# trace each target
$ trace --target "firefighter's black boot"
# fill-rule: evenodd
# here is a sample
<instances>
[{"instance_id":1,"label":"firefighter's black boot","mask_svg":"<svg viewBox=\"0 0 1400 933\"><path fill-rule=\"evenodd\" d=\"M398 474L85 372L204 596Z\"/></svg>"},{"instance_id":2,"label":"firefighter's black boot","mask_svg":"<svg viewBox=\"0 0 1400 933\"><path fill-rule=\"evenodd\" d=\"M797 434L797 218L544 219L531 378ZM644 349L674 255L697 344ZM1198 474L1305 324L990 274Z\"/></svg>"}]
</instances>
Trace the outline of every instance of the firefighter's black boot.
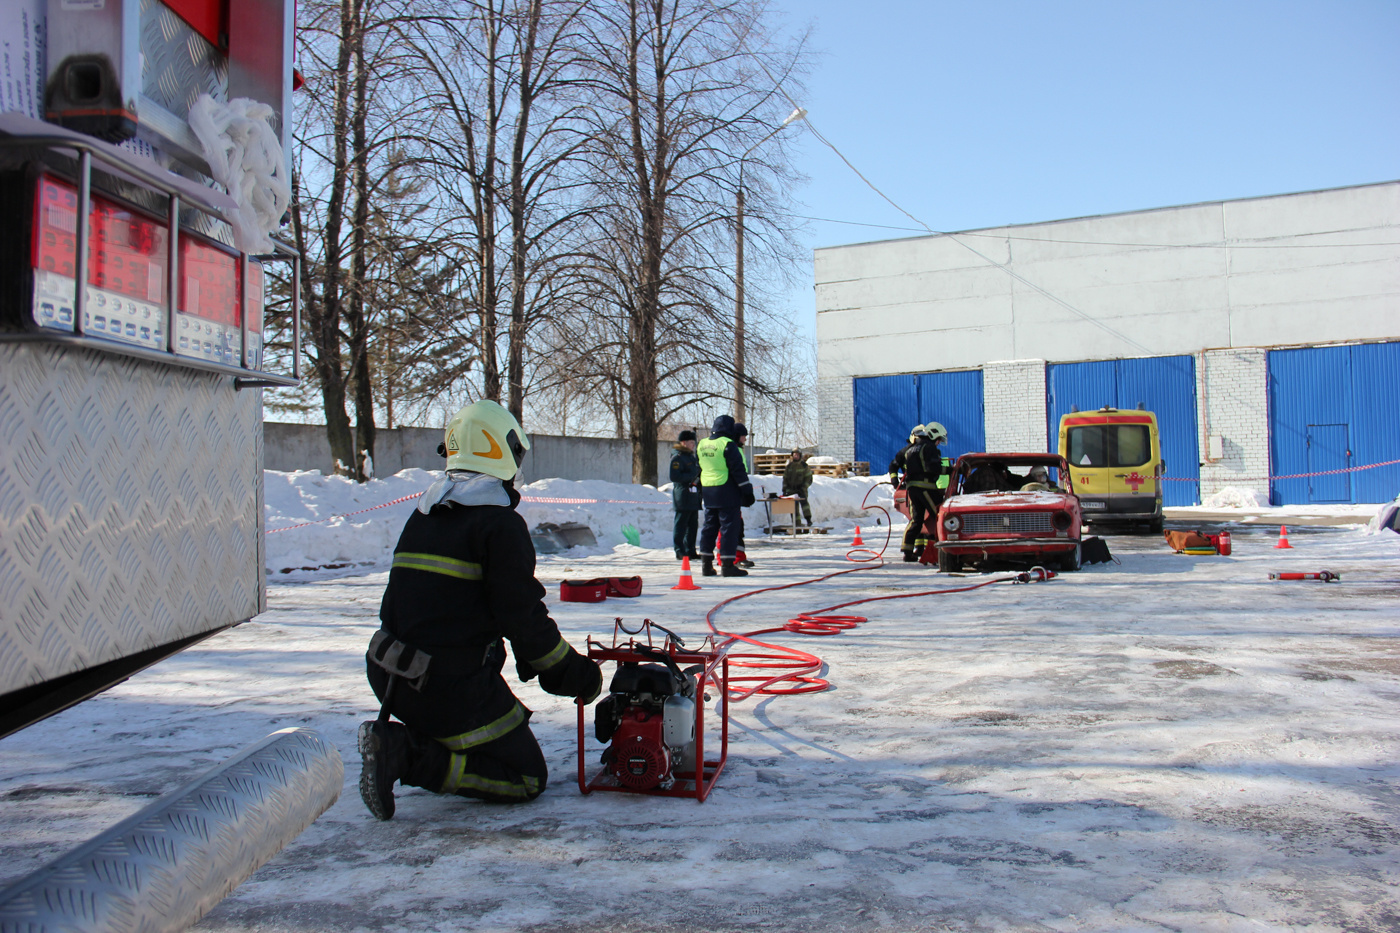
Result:
<instances>
[{"instance_id":1,"label":"firefighter's black boot","mask_svg":"<svg viewBox=\"0 0 1400 933\"><path fill-rule=\"evenodd\" d=\"M708 577L712 577L717 575L714 565L713 557L709 556L702 557L702 576Z\"/></svg>"},{"instance_id":2,"label":"firefighter's black boot","mask_svg":"<svg viewBox=\"0 0 1400 933\"><path fill-rule=\"evenodd\" d=\"M918 562L918 557L914 551L903 551L903 562Z\"/></svg>"},{"instance_id":3,"label":"firefighter's black boot","mask_svg":"<svg viewBox=\"0 0 1400 933\"><path fill-rule=\"evenodd\" d=\"M395 814L394 783L405 777L409 771L411 742L407 727L397 722L377 721L362 722L358 735L358 749L362 757L362 771L359 783L360 796L372 815L381 820L391 820Z\"/></svg>"},{"instance_id":4,"label":"firefighter's black boot","mask_svg":"<svg viewBox=\"0 0 1400 933\"><path fill-rule=\"evenodd\" d=\"M732 559L721 559L721 576L728 577L743 577L748 575L748 571L737 565L736 561Z\"/></svg>"}]
</instances>

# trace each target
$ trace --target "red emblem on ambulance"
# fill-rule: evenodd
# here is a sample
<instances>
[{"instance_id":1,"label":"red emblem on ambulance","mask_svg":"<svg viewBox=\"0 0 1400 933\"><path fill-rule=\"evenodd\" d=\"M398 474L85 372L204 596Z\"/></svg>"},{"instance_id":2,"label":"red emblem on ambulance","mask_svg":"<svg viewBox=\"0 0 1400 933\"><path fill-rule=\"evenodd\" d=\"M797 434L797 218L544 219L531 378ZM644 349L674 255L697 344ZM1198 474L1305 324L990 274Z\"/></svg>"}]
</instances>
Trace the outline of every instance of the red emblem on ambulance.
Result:
<instances>
[{"instance_id":1,"label":"red emblem on ambulance","mask_svg":"<svg viewBox=\"0 0 1400 933\"><path fill-rule=\"evenodd\" d=\"M1125 481L1132 487L1132 491L1136 493L1141 485L1147 481L1147 477L1142 476L1136 470L1134 472L1125 477Z\"/></svg>"}]
</instances>

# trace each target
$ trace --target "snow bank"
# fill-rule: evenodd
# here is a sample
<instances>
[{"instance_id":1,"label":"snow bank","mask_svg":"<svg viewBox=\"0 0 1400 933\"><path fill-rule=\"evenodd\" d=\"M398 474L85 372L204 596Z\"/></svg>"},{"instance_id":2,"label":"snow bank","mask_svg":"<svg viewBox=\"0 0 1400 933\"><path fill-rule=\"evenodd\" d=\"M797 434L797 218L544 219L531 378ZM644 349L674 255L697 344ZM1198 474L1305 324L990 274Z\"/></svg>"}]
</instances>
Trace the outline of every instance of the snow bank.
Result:
<instances>
[{"instance_id":1,"label":"snow bank","mask_svg":"<svg viewBox=\"0 0 1400 933\"><path fill-rule=\"evenodd\" d=\"M403 525L420 495L438 474L412 468L390 477L359 484L340 476L324 476L317 471L265 472L266 568L269 573L294 575L321 569L364 568L387 564ZM604 482L545 479L518 488L523 498L518 510L530 528L546 523L585 523L598 539L598 547L570 549L571 557L613 553L625 545L624 525L637 528L643 549L671 549L673 513L669 484L659 487ZM809 493L814 522L847 530L857 524L869 526L887 521L880 513L862 510L861 502L876 481L866 477L837 478L817 476ZM763 534L765 508L758 503L744 510L745 529L751 538ZM752 476L757 498L781 494L781 476ZM870 502L893 513L891 488L885 484L870 495ZM904 519L894 514L896 525Z\"/></svg>"},{"instance_id":2,"label":"snow bank","mask_svg":"<svg viewBox=\"0 0 1400 933\"><path fill-rule=\"evenodd\" d=\"M1257 493L1253 490L1243 488L1227 486L1206 498L1203 503L1205 507L1218 509L1227 508L1254 509L1259 508L1266 503L1259 503Z\"/></svg>"}]
</instances>

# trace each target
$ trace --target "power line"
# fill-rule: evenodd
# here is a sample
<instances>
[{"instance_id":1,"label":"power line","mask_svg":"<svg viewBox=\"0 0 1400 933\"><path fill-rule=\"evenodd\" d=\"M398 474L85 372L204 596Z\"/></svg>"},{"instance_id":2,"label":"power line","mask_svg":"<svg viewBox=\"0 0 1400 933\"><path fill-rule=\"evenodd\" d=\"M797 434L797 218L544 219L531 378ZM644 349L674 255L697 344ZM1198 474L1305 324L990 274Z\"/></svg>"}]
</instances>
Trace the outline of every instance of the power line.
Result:
<instances>
[{"instance_id":1,"label":"power line","mask_svg":"<svg viewBox=\"0 0 1400 933\"><path fill-rule=\"evenodd\" d=\"M886 229L922 233L926 232L923 228L903 227L863 222L849 221L795 214L791 216L802 219L814 221Z\"/></svg>"},{"instance_id":2,"label":"power line","mask_svg":"<svg viewBox=\"0 0 1400 933\"><path fill-rule=\"evenodd\" d=\"M1098 328L1149 355L1153 355L1154 351L1040 286L950 233L935 230L903 208L871 182L844 154L817 129L809 115L802 119L815 137L830 149L873 191L893 207L930 234L947 236L955 243L1002 271L1007 275ZM737 41L765 74L776 89L795 109L801 106L788 93L779 79L774 76L763 59L753 54L747 45L746 37L731 25L731 29ZM1014 331L1013 327L1013 353L1014 349Z\"/></svg>"},{"instance_id":3,"label":"power line","mask_svg":"<svg viewBox=\"0 0 1400 933\"><path fill-rule=\"evenodd\" d=\"M956 236L1074 245L1083 245L1153 249L1281 249L1371 247L1400 247L1400 241L1368 243L1314 243L1310 244L1282 243L1251 244L1222 242L1206 243L1161 243L1139 242L1094 241L1046 237L1036 237L976 232L959 232ZM921 233L929 233L925 228L905 227L794 214L795 218L813 221ZM1316 236L1325 234L1315 233L1302 235Z\"/></svg>"}]
</instances>

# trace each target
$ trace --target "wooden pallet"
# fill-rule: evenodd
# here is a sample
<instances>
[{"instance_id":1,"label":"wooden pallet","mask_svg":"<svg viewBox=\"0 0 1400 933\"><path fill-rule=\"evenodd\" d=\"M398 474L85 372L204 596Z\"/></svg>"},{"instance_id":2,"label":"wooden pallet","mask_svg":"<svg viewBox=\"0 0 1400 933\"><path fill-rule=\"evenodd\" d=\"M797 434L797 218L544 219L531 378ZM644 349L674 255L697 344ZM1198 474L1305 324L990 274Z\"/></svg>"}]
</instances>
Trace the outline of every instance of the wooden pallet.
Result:
<instances>
[{"instance_id":1,"label":"wooden pallet","mask_svg":"<svg viewBox=\"0 0 1400 933\"><path fill-rule=\"evenodd\" d=\"M754 472L759 475L780 475L784 472L786 465L790 458L791 454L753 454Z\"/></svg>"},{"instance_id":2,"label":"wooden pallet","mask_svg":"<svg viewBox=\"0 0 1400 933\"><path fill-rule=\"evenodd\" d=\"M830 526L797 526L795 530L791 524L775 524L764 528L764 533L769 535L776 534L796 535L807 534L828 534L831 530Z\"/></svg>"},{"instance_id":3,"label":"wooden pallet","mask_svg":"<svg viewBox=\"0 0 1400 933\"><path fill-rule=\"evenodd\" d=\"M822 463L808 463L815 475L831 476L841 478L848 476L869 476L870 465L865 460L847 463L830 464ZM758 475L781 475L790 461L790 454L753 454L754 473Z\"/></svg>"}]
</instances>

